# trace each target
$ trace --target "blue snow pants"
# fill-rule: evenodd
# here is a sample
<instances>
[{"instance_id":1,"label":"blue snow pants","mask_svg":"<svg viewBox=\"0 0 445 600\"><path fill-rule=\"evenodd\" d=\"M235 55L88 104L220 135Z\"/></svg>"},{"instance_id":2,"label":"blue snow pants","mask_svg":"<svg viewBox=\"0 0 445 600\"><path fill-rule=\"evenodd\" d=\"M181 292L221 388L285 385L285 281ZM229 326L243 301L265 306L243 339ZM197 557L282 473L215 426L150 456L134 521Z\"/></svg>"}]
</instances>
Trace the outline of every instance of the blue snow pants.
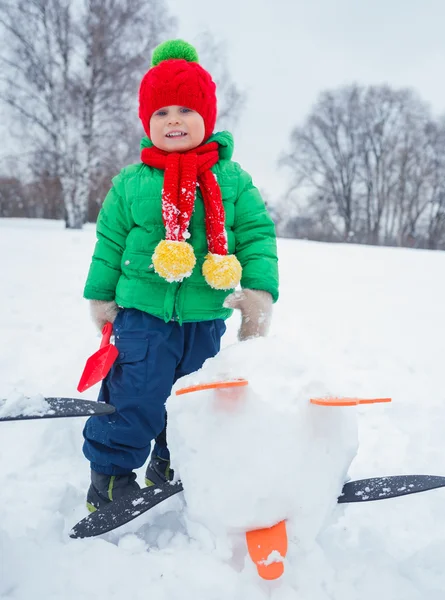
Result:
<instances>
[{"instance_id":1,"label":"blue snow pants","mask_svg":"<svg viewBox=\"0 0 445 600\"><path fill-rule=\"evenodd\" d=\"M207 358L215 356L219 351L221 338L226 329L224 319L180 324L175 321L167 322L136 309L122 309L118 314L114 323L115 344L120 353L102 385L98 400L114 405L117 411L110 415L89 417L84 429L84 454L91 463L91 468L100 473L112 475L125 474L143 465L149 455L152 441L156 440L154 452L163 458L169 459L165 430L166 424L165 403L176 380L199 369Z\"/></svg>"}]
</instances>

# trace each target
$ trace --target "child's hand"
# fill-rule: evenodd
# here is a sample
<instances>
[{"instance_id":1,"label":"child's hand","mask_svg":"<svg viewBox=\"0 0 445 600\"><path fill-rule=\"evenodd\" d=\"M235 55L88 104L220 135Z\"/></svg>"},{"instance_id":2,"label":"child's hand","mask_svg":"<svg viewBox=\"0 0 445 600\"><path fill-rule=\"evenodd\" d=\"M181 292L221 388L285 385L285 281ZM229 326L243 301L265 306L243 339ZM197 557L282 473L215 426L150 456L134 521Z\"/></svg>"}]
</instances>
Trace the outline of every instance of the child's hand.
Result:
<instances>
[{"instance_id":1,"label":"child's hand","mask_svg":"<svg viewBox=\"0 0 445 600\"><path fill-rule=\"evenodd\" d=\"M240 309L242 316L242 322L238 334L238 340L243 341L253 337L266 336L269 328L272 310L272 297L270 293L262 290L245 289L240 292L234 292L227 297L223 305L228 308Z\"/></svg>"},{"instance_id":2,"label":"child's hand","mask_svg":"<svg viewBox=\"0 0 445 600\"><path fill-rule=\"evenodd\" d=\"M106 323L109 322L113 323L119 311L117 304L113 301L94 300L90 300L90 310L93 321L101 332Z\"/></svg>"}]
</instances>

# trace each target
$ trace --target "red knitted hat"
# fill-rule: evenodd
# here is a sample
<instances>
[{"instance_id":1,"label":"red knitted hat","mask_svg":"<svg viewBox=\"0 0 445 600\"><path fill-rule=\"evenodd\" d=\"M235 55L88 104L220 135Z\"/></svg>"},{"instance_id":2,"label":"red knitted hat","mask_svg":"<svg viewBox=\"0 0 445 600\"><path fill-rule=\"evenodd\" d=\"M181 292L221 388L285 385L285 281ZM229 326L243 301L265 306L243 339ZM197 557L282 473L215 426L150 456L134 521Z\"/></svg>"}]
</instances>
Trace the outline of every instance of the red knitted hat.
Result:
<instances>
[{"instance_id":1,"label":"red knitted hat","mask_svg":"<svg viewBox=\"0 0 445 600\"><path fill-rule=\"evenodd\" d=\"M150 138L150 119L155 111L165 106L176 105L187 107L198 112L203 118L205 125L205 135L204 142L212 134L215 126L217 110L216 86L209 73L198 64L198 54L193 46L182 40L171 40L161 44L154 49L152 60L152 66L142 79L139 92L139 115L146 133Z\"/></svg>"}]
</instances>

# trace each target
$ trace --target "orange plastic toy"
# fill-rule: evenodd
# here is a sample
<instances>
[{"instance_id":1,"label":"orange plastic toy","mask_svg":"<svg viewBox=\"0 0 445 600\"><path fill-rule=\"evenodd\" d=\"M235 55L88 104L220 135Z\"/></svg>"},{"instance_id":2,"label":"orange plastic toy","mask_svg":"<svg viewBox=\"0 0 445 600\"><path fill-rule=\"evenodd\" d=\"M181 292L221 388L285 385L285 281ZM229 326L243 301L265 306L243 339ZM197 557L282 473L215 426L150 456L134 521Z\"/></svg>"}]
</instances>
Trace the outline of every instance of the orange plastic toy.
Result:
<instances>
[{"instance_id":1,"label":"orange plastic toy","mask_svg":"<svg viewBox=\"0 0 445 600\"><path fill-rule=\"evenodd\" d=\"M282 521L272 527L249 531L246 534L246 540L249 554L252 560L256 565L258 573L264 580L273 580L281 577L284 571L284 567L283 560L286 555L288 547L288 541L285 521Z\"/></svg>"},{"instance_id":2,"label":"orange plastic toy","mask_svg":"<svg viewBox=\"0 0 445 600\"><path fill-rule=\"evenodd\" d=\"M217 390L222 389L239 387L243 387L248 385L248 381L242 378L238 379L199 384L192 386L182 388L176 391L176 395L181 395L193 392L212 389L216 389Z\"/></svg>"},{"instance_id":3,"label":"orange plastic toy","mask_svg":"<svg viewBox=\"0 0 445 600\"><path fill-rule=\"evenodd\" d=\"M324 397L322 398L311 398L310 401L312 404L324 406L351 406L364 404L387 403L393 400L390 398L375 398L365 399L350 397Z\"/></svg>"}]
</instances>

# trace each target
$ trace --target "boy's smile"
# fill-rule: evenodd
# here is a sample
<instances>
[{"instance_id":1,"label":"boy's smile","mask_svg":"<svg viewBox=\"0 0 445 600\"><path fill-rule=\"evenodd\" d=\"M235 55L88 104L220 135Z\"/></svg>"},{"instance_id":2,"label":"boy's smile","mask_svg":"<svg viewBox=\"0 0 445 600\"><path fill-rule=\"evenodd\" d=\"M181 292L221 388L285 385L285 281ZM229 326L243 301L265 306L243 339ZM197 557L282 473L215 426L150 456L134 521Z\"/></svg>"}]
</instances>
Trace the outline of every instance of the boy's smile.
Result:
<instances>
[{"instance_id":1,"label":"boy's smile","mask_svg":"<svg viewBox=\"0 0 445 600\"><path fill-rule=\"evenodd\" d=\"M178 131L174 130L176 131L172 131L166 134L166 137L170 138L173 137L177 137L181 136L182 137L187 135L187 133L186 132Z\"/></svg>"},{"instance_id":2,"label":"boy's smile","mask_svg":"<svg viewBox=\"0 0 445 600\"><path fill-rule=\"evenodd\" d=\"M162 150L169 152L184 152L192 149L200 145L204 139L205 129L204 121L200 114L189 108L176 105L172 105L163 107L154 112L150 120L150 137L154 145Z\"/></svg>"}]
</instances>

